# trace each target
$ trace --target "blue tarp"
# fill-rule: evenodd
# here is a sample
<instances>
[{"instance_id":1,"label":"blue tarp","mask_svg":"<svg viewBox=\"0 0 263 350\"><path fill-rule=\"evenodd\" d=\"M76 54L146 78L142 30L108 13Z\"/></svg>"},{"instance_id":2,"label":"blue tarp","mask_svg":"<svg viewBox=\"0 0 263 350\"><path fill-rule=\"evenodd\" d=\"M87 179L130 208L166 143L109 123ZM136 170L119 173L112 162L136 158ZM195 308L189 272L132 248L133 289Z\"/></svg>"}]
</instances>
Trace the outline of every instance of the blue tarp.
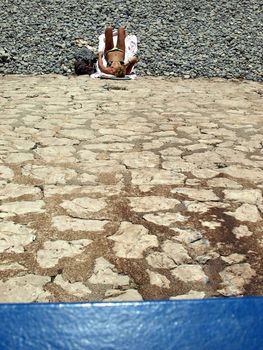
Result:
<instances>
[{"instance_id":1,"label":"blue tarp","mask_svg":"<svg viewBox=\"0 0 263 350\"><path fill-rule=\"evenodd\" d=\"M223 298L198 300L155 301L143 302L99 303L14 304L0 304L0 350L7 350L54 349L73 350L89 349L96 350L163 350L177 349L184 350L258 350L263 349L263 297L245 297L241 298Z\"/></svg>"}]
</instances>

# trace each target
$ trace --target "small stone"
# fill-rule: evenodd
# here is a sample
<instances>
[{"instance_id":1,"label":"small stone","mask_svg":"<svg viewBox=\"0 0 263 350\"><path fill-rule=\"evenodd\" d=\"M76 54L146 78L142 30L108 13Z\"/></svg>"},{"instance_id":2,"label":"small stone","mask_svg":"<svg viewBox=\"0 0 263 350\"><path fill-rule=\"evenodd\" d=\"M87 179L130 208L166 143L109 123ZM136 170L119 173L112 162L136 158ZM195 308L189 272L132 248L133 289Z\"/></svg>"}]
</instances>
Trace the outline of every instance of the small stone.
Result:
<instances>
[{"instance_id":1,"label":"small stone","mask_svg":"<svg viewBox=\"0 0 263 350\"><path fill-rule=\"evenodd\" d=\"M57 275L53 283L57 284L69 294L76 295L74 296L80 297L84 297L91 293L91 290L81 282L76 282L72 283L65 280L63 278L61 275Z\"/></svg>"},{"instance_id":2,"label":"small stone","mask_svg":"<svg viewBox=\"0 0 263 350\"><path fill-rule=\"evenodd\" d=\"M46 198L58 195L62 195L73 194L75 191L80 190L81 190L81 187L80 186L68 185L47 185L43 186L44 190L44 197Z\"/></svg>"},{"instance_id":3,"label":"small stone","mask_svg":"<svg viewBox=\"0 0 263 350\"><path fill-rule=\"evenodd\" d=\"M185 205L187 209L187 211L197 213L203 213L207 212L210 208L209 207L206 203L200 202L188 201L184 201Z\"/></svg>"},{"instance_id":4,"label":"small stone","mask_svg":"<svg viewBox=\"0 0 263 350\"><path fill-rule=\"evenodd\" d=\"M239 189L242 188L242 185L235 181L225 178L213 178L215 179L208 180L207 185L210 187L227 188Z\"/></svg>"},{"instance_id":5,"label":"small stone","mask_svg":"<svg viewBox=\"0 0 263 350\"><path fill-rule=\"evenodd\" d=\"M5 158L5 162L8 163L20 164L21 163L34 160L34 155L30 153L12 153Z\"/></svg>"},{"instance_id":6,"label":"small stone","mask_svg":"<svg viewBox=\"0 0 263 350\"><path fill-rule=\"evenodd\" d=\"M25 248L24 247L32 242L36 239L35 230L31 229L24 225L17 224L13 222L9 221L2 221L0 227L0 253L7 252L11 252L20 253L24 252Z\"/></svg>"},{"instance_id":7,"label":"small stone","mask_svg":"<svg viewBox=\"0 0 263 350\"><path fill-rule=\"evenodd\" d=\"M39 199L42 197L42 193L39 187L25 185L13 183L8 183L0 189L0 198L1 200L12 199L17 198L23 196L30 196L32 200L35 199Z\"/></svg>"},{"instance_id":8,"label":"small stone","mask_svg":"<svg viewBox=\"0 0 263 350\"><path fill-rule=\"evenodd\" d=\"M125 152L130 151L134 148L133 144L122 142L117 142L115 143L103 143L89 144L84 146L86 150L104 150L110 152ZM77 153L79 154L84 153L81 153L86 151L81 151ZM90 152L91 156L92 154L93 153L96 157L96 153ZM89 153L85 153L88 155L89 155ZM86 155L85 158L87 158Z\"/></svg>"},{"instance_id":9,"label":"small stone","mask_svg":"<svg viewBox=\"0 0 263 350\"><path fill-rule=\"evenodd\" d=\"M208 151L197 153L192 153L188 155L186 155L182 158L187 162L189 162L195 165L195 168L216 168L216 164L221 164L224 160L224 158L216 153L216 151L208 150Z\"/></svg>"},{"instance_id":10,"label":"small stone","mask_svg":"<svg viewBox=\"0 0 263 350\"><path fill-rule=\"evenodd\" d=\"M197 126L193 125L188 126L188 125L184 126L181 126L177 127L177 131L178 131L192 135L192 134L197 135L195 134L200 134L200 131Z\"/></svg>"},{"instance_id":11,"label":"small stone","mask_svg":"<svg viewBox=\"0 0 263 350\"><path fill-rule=\"evenodd\" d=\"M11 57L11 56L5 49L1 48L0 49L0 63L4 63L9 61Z\"/></svg>"},{"instance_id":12,"label":"small stone","mask_svg":"<svg viewBox=\"0 0 263 350\"><path fill-rule=\"evenodd\" d=\"M44 186L44 189L45 197L50 197L58 195L74 194L76 190L80 196L81 195L89 195L89 196L94 194L99 197L104 196L108 196L119 195L122 189L123 185L119 183L116 185L95 185L97 186L92 185L72 186L68 185L64 186L57 186L53 185L49 186Z\"/></svg>"},{"instance_id":13,"label":"small stone","mask_svg":"<svg viewBox=\"0 0 263 350\"><path fill-rule=\"evenodd\" d=\"M244 261L246 259L244 255L235 253L234 253L230 255L225 257L223 256L220 258L224 261L229 265L240 263Z\"/></svg>"},{"instance_id":14,"label":"small stone","mask_svg":"<svg viewBox=\"0 0 263 350\"><path fill-rule=\"evenodd\" d=\"M176 263L169 257L164 253L162 252L153 252L146 257L146 259L149 265L155 268L162 269L170 269L175 267L176 265Z\"/></svg>"},{"instance_id":15,"label":"small stone","mask_svg":"<svg viewBox=\"0 0 263 350\"><path fill-rule=\"evenodd\" d=\"M177 228L173 230L179 235L175 236L175 238L176 240L184 243L188 245L189 244L193 243L203 238L202 233L196 230L188 229L181 229Z\"/></svg>"},{"instance_id":16,"label":"small stone","mask_svg":"<svg viewBox=\"0 0 263 350\"><path fill-rule=\"evenodd\" d=\"M61 129L63 130L59 131L59 134L67 138L81 140L91 140L95 138L94 132L90 130L84 128L82 129L77 128L75 129Z\"/></svg>"},{"instance_id":17,"label":"small stone","mask_svg":"<svg viewBox=\"0 0 263 350\"><path fill-rule=\"evenodd\" d=\"M92 231L90 232L97 231L103 231L104 227L109 221L103 220L89 220L83 219L73 218L66 216L54 216L52 219L52 224L57 230L62 231L70 230L73 231Z\"/></svg>"},{"instance_id":18,"label":"small stone","mask_svg":"<svg viewBox=\"0 0 263 350\"><path fill-rule=\"evenodd\" d=\"M182 299L184 300L199 299L203 299L205 296L205 292L199 291L191 290L186 294L179 295L172 297L170 297L170 300L178 300Z\"/></svg>"},{"instance_id":19,"label":"small stone","mask_svg":"<svg viewBox=\"0 0 263 350\"><path fill-rule=\"evenodd\" d=\"M226 208L230 206L229 204L220 202L203 202L189 201L185 201L183 202L189 212L205 213L206 212L210 209L213 208Z\"/></svg>"},{"instance_id":20,"label":"small stone","mask_svg":"<svg viewBox=\"0 0 263 350\"><path fill-rule=\"evenodd\" d=\"M136 225L129 222L122 222L117 232L112 236L108 237L108 239L115 241L114 247L113 249L116 255L116 256L124 258L142 258L144 250L151 247L158 247L159 244L156 236L148 234L148 230L144 226L140 225Z\"/></svg>"},{"instance_id":21,"label":"small stone","mask_svg":"<svg viewBox=\"0 0 263 350\"><path fill-rule=\"evenodd\" d=\"M81 174L78 178L78 179L81 183L82 184L97 184L98 180L96 175L93 175L85 173L83 174Z\"/></svg>"},{"instance_id":22,"label":"small stone","mask_svg":"<svg viewBox=\"0 0 263 350\"><path fill-rule=\"evenodd\" d=\"M198 144L189 145L184 148L188 151L194 152L197 151L201 151L207 149L207 150L211 148L210 146L204 143L196 143Z\"/></svg>"},{"instance_id":23,"label":"small stone","mask_svg":"<svg viewBox=\"0 0 263 350\"><path fill-rule=\"evenodd\" d=\"M152 169L141 169L139 170L131 170L132 178L132 183L135 185L178 185L183 184L186 177L184 174L177 173L169 170L156 169L155 171L152 171Z\"/></svg>"},{"instance_id":24,"label":"small stone","mask_svg":"<svg viewBox=\"0 0 263 350\"><path fill-rule=\"evenodd\" d=\"M174 147L169 147L165 149L160 151L161 155L162 155L163 159L169 159L170 156L177 156L182 154L183 152L182 150ZM174 135L173 132L172 135Z\"/></svg>"},{"instance_id":25,"label":"small stone","mask_svg":"<svg viewBox=\"0 0 263 350\"><path fill-rule=\"evenodd\" d=\"M189 262L191 262L192 259L191 258L188 254L186 249L184 248L182 244L178 243L168 240L167 240L163 243L162 248L163 250L169 258L171 258L177 265L182 264Z\"/></svg>"},{"instance_id":26,"label":"small stone","mask_svg":"<svg viewBox=\"0 0 263 350\"><path fill-rule=\"evenodd\" d=\"M43 249L38 250L37 255L37 261L42 268L49 268L54 266L58 263L61 258L68 257L72 257L82 253L87 246L92 243L92 240L86 239L81 240L67 241L62 240L52 241L47 241L43 243Z\"/></svg>"},{"instance_id":27,"label":"small stone","mask_svg":"<svg viewBox=\"0 0 263 350\"><path fill-rule=\"evenodd\" d=\"M200 184L200 180L198 179L188 179L185 181L185 185L190 186L199 186Z\"/></svg>"},{"instance_id":28,"label":"small stone","mask_svg":"<svg viewBox=\"0 0 263 350\"><path fill-rule=\"evenodd\" d=\"M247 237L252 235L254 233L250 231L249 231L248 227L245 225L241 225L239 226L234 228L232 232L233 232L233 233L236 237L238 239L243 237Z\"/></svg>"},{"instance_id":29,"label":"small stone","mask_svg":"<svg viewBox=\"0 0 263 350\"><path fill-rule=\"evenodd\" d=\"M197 256L195 259L196 262L203 265L206 264L210 259L211 261L211 256L207 255L199 255L201 256Z\"/></svg>"},{"instance_id":30,"label":"small stone","mask_svg":"<svg viewBox=\"0 0 263 350\"><path fill-rule=\"evenodd\" d=\"M0 271L17 270L26 270L26 268L22 265L16 262L6 261L2 261L0 264Z\"/></svg>"},{"instance_id":31,"label":"small stone","mask_svg":"<svg viewBox=\"0 0 263 350\"><path fill-rule=\"evenodd\" d=\"M132 152L125 154L122 153L118 154L116 153L112 155L112 159L120 159L122 163L126 165L129 168L135 168L133 169L140 168L144 168L146 167L151 168L158 167L159 163L159 156L154 154L154 153L147 151L143 151L139 152Z\"/></svg>"},{"instance_id":32,"label":"small stone","mask_svg":"<svg viewBox=\"0 0 263 350\"><path fill-rule=\"evenodd\" d=\"M0 165L0 179L4 179L9 180L13 179L14 175L14 173L12 169L6 166L2 165Z\"/></svg>"},{"instance_id":33,"label":"small stone","mask_svg":"<svg viewBox=\"0 0 263 350\"><path fill-rule=\"evenodd\" d=\"M120 291L119 295L118 296L114 296L110 297L104 299L104 301L138 301L142 301L143 299L142 297L137 290L133 289L129 289L123 292Z\"/></svg>"},{"instance_id":34,"label":"small stone","mask_svg":"<svg viewBox=\"0 0 263 350\"><path fill-rule=\"evenodd\" d=\"M170 170L176 172L190 172L197 168L197 166L193 163L185 160L178 156L179 157L172 157L170 155L168 159L162 162L162 168L168 170Z\"/></svg>"},{"instance_id":35,"label":"small stone","mask_svg":"<svg viewBox=\"0 0 263 350\"><path fill-rule=\"evenodd\" d=\"M124 275L122 275L115 271L116 270L113 264L112 264L102 257L96 259L95 263L94 272L92 276L90 277L88 281L93 284L107 284L112 285L116 287L120 286L129 285L129 277Z\"/></svg>"},{"instance_id":36,"label":"small stone","mask_svg":"<svg viewBox=\"0 0 263 350\"><path fill-rule=\"evenodd\" d=\"M144 151L158 149L164 145L164 144L165 143L160 140L152 140L151 142L147 142L143 143L142 147Z\"/></svg>"},{"instance_id":37,"label":"small stone","mask_svg":"<svg viewBox=\"0 0 263 350\"><path fill-rule=\"evenodd\" d=\"M159 213L147 214L143 216L144 219L150 222L152 222L158 225L159 225L170 227L171 225L171 228L175 226L177 222L185 222L190 217L186 217L178 213L164 212L166 213Z\"/></svg>"},{"instance_id":38,"label":"small stone","mask_svg":"<svg viewBox=\"0 0 263 350\"><path fill-rule=\"evenodd\" d=\"M256 222L262 219L259 212L256 206L254 205L249 204L245 203L246 204L242 204L239 208L237 208L235 212L225 212L225 214L235 217L237 220L242 221Z\"/></svg>"},{"instance_id":39,"label":"small stone","mask_svg":"<svg viewBox=\"0 0 263 350\"><path fill-rule=\"evenodd\" d=\"M6 282L0 281L0 303L26 303L37 302L45 292L43 287L52 280L49 276L43 276L32 274L28 274L28 275L16 277L9 278Z\"/></svg>"},{"instance_id":40,"label":"small stone","mask_svg":"<svg viewBox=\"0 0 263 350\"><path fill-rule=\"evenodd\" d=\"M17 215L22 215L31 214L29 213L38 214L43 213L46 211L42 208L45 206L45 202L41 200L37 200L33 201L19 201L6 203L1 205L0 207L0 211L6 213L6 217L11 217Z\"/></svg>"},{"instance_id":41,"label":"small stone","mask_svg":"<svg viewBox=\"0 0 263 350\"><path fill-rule=\"evenodd\" d=\"M91 162L91 161L95 161L96 159L97 154L96 153L89 150L82 150L78 152L77 153L78 157L79 156L81 160L85 160Z\"/></svg>"},{"instance_id":42,"label":"small stone","mask_svg":"<svg viewBox=\"0 0 263 350\"><path fill-rule=\"evenodd\" d=\"M225 190L223 191L226 200L231 200L240 202L245 203L257 205L261 203L262 203L262 194L260 190L252 190L254 189L248 190L244 189L242 190Z\"/></svg>"},{"instance_id":43,"label":"small stone","mask_svg":"<svg viewBox=\"0 0 263 350\"><path fill-rule=\"evenodd\" d=\"M128 197L130 204L132 208L135 212L150 212L162 210L166 210L173 209L181 202L176 199L159 196L146 196L144 197Z\"/></svg>"},{"instance_id":44,"label":"small stone","mask_svg":"<svg viewBox=\"0 0 263 350\"><path fill-rule=\"evenodd\" d=\"M216 229L221 226L221 223L220 222L208 221L201 221L201 225L205 227L209 227L208 228L213 230Z\"/></svg>"},{"instance_id":45,"label":"small stone","mask_svg":"<svg viewBox=\"0 0 263 350\"><path fill-rule=\"evenodd\" d=\"M34 178L39 180L43 183L48 184L65 184L70 180L77 176L77 172L75 171L76 170L59 167L45 166L41 166L29 164L28 164L23 167L22 168L22 173L24 176L28 176L30 178Z\"/></svg>"},{"instance_id":46,"label":"small stone","mask_svg":"<svg viewBox=\"0 0 263 350\"><path fill-rule=\"evenodd\" d=\"M72 146L68 146L64 145L62 146L57 145L55 146L50 146L41 148L37 148L35 152L37 155L41 157L44 161L48 162L65 163L72 162L76 162L76 158L72 156L75 152L75 148Z\"/></svg>"},{"instance_id":47,"label":"small stone","mask_svg":"<svg viewBox=\"0 0 263 350\"><path fill-rule=\"evenodd\" d=\"M219 197L211 190L202 189L186 188L176 188L171 191L171 193L175 193L187 196L192 199L194 200L201 201L218 201L219 199Z\"/></svg>"},{"instance_id":48,"label":"small stone","mask_svg":"<svg viewBox=\"0 0 263 350\"><path fill-rule=\"evenodd\" d=\"M203 271L200 265L194 265L188 264L190 265L181 265L172 270L171 271L174 277L175 277L182 281L187 283L189 282L193 282L205 284L208 282L208 278Z\"/></svg>"},{"instance_id":49,"label":"small stone","mask_svg":"<svg viewBox=\"0 0 263 350\"><path fill-rule=\"evenodd\" d=\"M149 276L150 280L150 284L155 285L161 288L169 288L170 286L170 282L167 278L167 277L158 273L148 270L146 270Z\"/></svg>"},{"instance_id":50,"label":"small stone","mask_svg":"<svg viewBox=\"0 0 263 350\"><path fill-rule=\"evenodd\" d=\"M244 291L244 286L249 283L252 278L252 277L256 275L256 273L251 267L248 263L243 263L239 264L235 264L230 266L226 268L222 271L219 274L222 279L222 289L218 290L222 295L227 296L232 296L241 295Z\"/></svg>"},{"instance_id":51,"label":"small stone","mask_svg":"<svg viewBox=\"0 0 263 350\"><path fill-rule=\"evenodd\" d=\"M240 166L232 165L221 170L223 173L231 176L235 178L247 180L251 181L253 183L258 183L262 182L263 176L263 170L258 168L251 168L247 169Z\"/></svg>"},{"instance_id":52,"label":"small stone","mask_svg":"<svg viewBox=\"0 0 263 350\"><path fill-rule=\"evenodd\" d=\"M218 175L219 173L219 172L214 170L208 169L196 169L192 170L192 173L195 177L203 179L207 179L212 178Z\"/></svg>"},{"instance_id":53,"label":"small stone","mask_svg":"<svg viewBox=\"0 0 263 350\"><path fill-rule=\"evenodd\" d=\"M103 209L107 206L107 204L104 199L96 199L88 197L81 197L79 198L75 198L74 200L70 201L68 200L63 202L59 205L62 207L71 215L75 217L82 218L88 217L90 213L92 213L97 212Z\"/></svg>"}]
</instances>

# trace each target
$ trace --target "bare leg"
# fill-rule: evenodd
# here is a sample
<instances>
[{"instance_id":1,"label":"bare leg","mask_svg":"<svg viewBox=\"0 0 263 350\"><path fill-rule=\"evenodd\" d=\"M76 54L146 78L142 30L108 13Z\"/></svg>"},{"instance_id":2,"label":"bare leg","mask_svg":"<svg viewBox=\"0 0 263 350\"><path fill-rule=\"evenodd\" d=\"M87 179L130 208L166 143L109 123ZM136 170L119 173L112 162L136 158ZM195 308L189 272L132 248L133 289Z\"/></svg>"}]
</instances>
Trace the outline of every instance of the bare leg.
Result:
<instances>
[{"instance_id":1,"label":"bare leg","mask_svg":"<svg viewBox=\"0 0 263 350\"><path fill-rule=\"evenodd\" d=\"M120 27L118 30L118 32L117 47L122 50L123 50L123 51L125 55L125 35L126 37L125 29L124 27Z\"/></svg>"},{"instance_id":2,"label":"bare leg","mask_svg":"<svg viewBox=\"0 0 263 350\"><path fill-rule=\"evenodd\" d=\"M112 28L113 27L110 26L106 27L105 32L105 55L106 55L108 51L112 49L114 46L113 39L113 35Z\"/></svg>"}]
</instances>

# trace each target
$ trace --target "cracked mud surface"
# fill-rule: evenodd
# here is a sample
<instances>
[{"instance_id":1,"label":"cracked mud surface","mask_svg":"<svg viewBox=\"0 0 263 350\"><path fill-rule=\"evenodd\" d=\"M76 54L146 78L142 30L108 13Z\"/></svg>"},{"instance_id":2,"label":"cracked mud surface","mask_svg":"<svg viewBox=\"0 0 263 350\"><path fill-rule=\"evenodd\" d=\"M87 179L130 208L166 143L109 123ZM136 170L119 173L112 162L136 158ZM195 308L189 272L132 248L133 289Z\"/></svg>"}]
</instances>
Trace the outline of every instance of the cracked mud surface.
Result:
<instances>
[{"instance_id":1,"label":"cracked mud surface","mask_svg":"<svg viewBox=\"0 0 263 350\"><path fill-rule=\"evenodd\" d=\"M262 279L263 213L262 191L263 187L263 152L262 85L254 82L227 81L220 79L183 80L179 79L142 78L132 82L103 82L84 77L38 76L2 76L0 88L1 129L0 154L0 302L106 301L193 298L220 296L263 295Z\"/></svg>"}]
</instances>

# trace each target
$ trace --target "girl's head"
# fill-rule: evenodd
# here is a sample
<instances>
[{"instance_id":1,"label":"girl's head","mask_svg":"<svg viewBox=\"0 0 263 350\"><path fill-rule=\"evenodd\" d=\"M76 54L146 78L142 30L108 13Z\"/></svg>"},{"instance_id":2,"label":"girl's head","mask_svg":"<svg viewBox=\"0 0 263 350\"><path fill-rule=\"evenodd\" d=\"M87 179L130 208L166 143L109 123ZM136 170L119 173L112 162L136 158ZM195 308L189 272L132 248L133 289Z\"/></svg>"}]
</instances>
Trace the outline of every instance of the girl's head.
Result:
<instances>
[{"instance_id":1,"label":"girl's head","mask_svg":"<svg viewBox=\"0 0 263 350\"><path fill-rule=\"evenodd\" d=\"M120 65L119 67L115 69L115 71L114 75L117 77L125 77L126 73L126 69L124 65Z\"/></svg>"},{"instance_id":2,"label":"girl's head","mask_svg":"<svg viewBox=\"0 0 263 350\"><path fill-rule=\"evenodd\" d=\"M113 61L111 66L113 69L113 74L117 77L125 77L126 71L126 70L125 66L120 63L121 62L115 61L117 62Z\"/></svg>"}]
</instances>

